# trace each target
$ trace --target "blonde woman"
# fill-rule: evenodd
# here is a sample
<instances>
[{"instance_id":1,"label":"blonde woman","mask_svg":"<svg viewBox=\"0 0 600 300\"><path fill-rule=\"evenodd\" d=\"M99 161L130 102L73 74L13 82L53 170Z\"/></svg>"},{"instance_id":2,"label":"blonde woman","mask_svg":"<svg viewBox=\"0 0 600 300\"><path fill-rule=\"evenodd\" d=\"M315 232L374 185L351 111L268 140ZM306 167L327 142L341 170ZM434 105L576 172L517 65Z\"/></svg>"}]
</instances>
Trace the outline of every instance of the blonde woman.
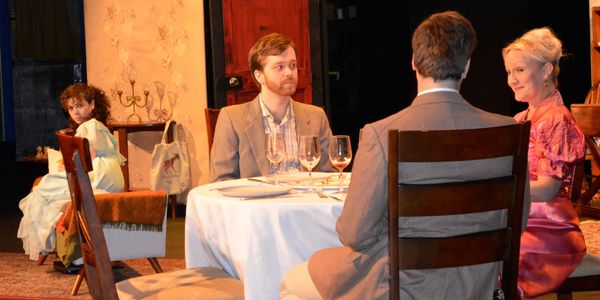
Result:
<instances>
[{"instance_id":1,"label":"blonde woman","mask_svg":"<svg viewBox=\"0 0 600 300\"><path fill-rule=\"evenodd\" d=\"M558 88L559 60L563 54L561 42L548 27L531 30L505 47L502 52L507 74L507 83L513 91L517 101L528 103L528 108L513 117L518 121L531 120L531 128L528 154L531 196L531 206L526 229L521 238L520 265L518 284L520 295L528 298L552 292L567 278L580 262L586 251L585 241L579 226L579 219L572 206L567 190L571 183L574 164L583 158L585 153L584 137L564 103Z\"/></svg>"}]
</instances>

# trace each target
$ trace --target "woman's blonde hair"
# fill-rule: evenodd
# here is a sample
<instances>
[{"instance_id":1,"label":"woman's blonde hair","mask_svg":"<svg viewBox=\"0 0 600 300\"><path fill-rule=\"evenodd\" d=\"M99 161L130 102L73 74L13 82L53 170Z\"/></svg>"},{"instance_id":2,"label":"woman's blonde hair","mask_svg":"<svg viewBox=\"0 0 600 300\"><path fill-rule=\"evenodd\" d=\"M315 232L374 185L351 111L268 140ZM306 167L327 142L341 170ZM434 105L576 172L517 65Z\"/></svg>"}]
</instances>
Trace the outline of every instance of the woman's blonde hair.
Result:
<instances>
[{"instance_id":1,"label":"woman's blonde hair","mask_svg":"<svg viewBox=\"0 0 600 300\"><path fill-rule=\"evenodd\" d=\"M506 46L502 51L503 59L511 50L521 50L526 58L532 60L537 61L543 64L550 63L553 65L553 70L549 77L557 88L558 86L558 80L557 78L560 70L559 65L560 58L563 56L562 43L556 36L552 30L548 27L543 27L541 28L532 29Z\"/></svg>"}]
</instances>

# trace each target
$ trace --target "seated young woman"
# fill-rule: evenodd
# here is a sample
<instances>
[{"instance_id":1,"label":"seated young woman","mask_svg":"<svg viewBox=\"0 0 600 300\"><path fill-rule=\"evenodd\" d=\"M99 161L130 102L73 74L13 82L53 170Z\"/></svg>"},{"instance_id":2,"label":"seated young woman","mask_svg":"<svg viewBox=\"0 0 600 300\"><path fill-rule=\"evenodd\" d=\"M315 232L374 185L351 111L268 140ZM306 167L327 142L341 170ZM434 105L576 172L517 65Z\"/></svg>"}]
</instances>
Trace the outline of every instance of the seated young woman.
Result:
<instances>
[{"instance_id":1,"label":"seated young woman","mask_svg":"<svg viewBox=\"0 0 600 300\"><path fill-rule=\"evenodd\" d=\"M90 177L95 193L105 193L122 192L124 188L124 179L121 169L121 165L126 160L118 151L118 142L108 129L106 125L110 115L110 103L104 92L98 88L84 83L77 83L65 88L60 97L60 104L64 111L68 113L68 118L69 127L75 131L75 135L87 138L89 142L93 168ZM23 214L17 234L18 238L22 239L25 253L33 260L37 260L39 255L56 250L64 265L81 264L81 256L78 245L77 235L66 237L63 233L55 234L54 226L70 201L70 195L64 165L60 165L56 170L51 170L29 194L19 202L19 206Z\"/></svg>"}]
</instances>

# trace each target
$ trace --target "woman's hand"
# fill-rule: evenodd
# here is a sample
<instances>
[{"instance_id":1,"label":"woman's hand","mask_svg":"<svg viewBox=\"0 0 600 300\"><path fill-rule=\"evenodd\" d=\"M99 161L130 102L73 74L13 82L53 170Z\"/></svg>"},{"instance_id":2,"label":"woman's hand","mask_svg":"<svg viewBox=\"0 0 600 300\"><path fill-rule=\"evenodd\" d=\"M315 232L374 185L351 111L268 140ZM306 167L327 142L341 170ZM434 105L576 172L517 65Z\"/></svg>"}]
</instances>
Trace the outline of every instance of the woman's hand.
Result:
<instances>
[{"instance_id":1,"label":"woman's hand","mask_svg":"<svg viewBox=\"0 0 600 300\"><path fill-rule=\"evenodd\" d=\"M536 202L543 202L548 201L554 199L558 192L561 186L562 181L554 179L553 177L545 176L538 176L538 179L534 181L530 181L531 201Z\"/></svg>"},{"instance_id":2,"label":"woman's hand","mask_svg":"<svg viewBox=\"0 0 600 300\"><path fill-rule=\"evenodd\" d=\"M61 160L59 160L57 164L56 169L59 172L64 172L65 170L64 162L61 158Z\"/></svg>"},{"instance_id":3,"label":"woman's hand","mask_svg":"<svg viewBox=\"0 0 600 300\"><path fill-rule=\"evenodd\" d=\"M90 146L89 151L90 149L90 159L93 161L96 156L96 152L95 148L94 148Z\"/></svg>"}]
</instances>

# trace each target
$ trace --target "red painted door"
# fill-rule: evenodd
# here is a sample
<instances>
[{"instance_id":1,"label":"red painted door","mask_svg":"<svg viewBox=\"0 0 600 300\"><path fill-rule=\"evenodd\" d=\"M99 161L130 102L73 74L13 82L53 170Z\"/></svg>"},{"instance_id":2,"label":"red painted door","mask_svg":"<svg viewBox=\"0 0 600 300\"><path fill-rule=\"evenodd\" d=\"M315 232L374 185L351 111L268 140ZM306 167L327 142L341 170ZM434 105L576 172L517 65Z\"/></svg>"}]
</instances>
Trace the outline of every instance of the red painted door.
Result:
<instances>
[{"instance_id":1,"label":"red painted door","mask_svg":"<svg viewBox=\"0 0 600 300\"><path fill-rule=\"evenodd\" d=\"M298 66L298 87L292 99L301 102L312 103L312 79L310 49L309 14L308 0L293 0L285 1L263 0L222 0L225 73L229 76L236 75L242 76L243 82L243 88L236 90L227 90L227 105L242 103L252 100L258 93L258 88L251 78L248 61L248 52L256 40L269 33L276 32L289 36L296 43Z\"/></svg>"}]
</instances>

